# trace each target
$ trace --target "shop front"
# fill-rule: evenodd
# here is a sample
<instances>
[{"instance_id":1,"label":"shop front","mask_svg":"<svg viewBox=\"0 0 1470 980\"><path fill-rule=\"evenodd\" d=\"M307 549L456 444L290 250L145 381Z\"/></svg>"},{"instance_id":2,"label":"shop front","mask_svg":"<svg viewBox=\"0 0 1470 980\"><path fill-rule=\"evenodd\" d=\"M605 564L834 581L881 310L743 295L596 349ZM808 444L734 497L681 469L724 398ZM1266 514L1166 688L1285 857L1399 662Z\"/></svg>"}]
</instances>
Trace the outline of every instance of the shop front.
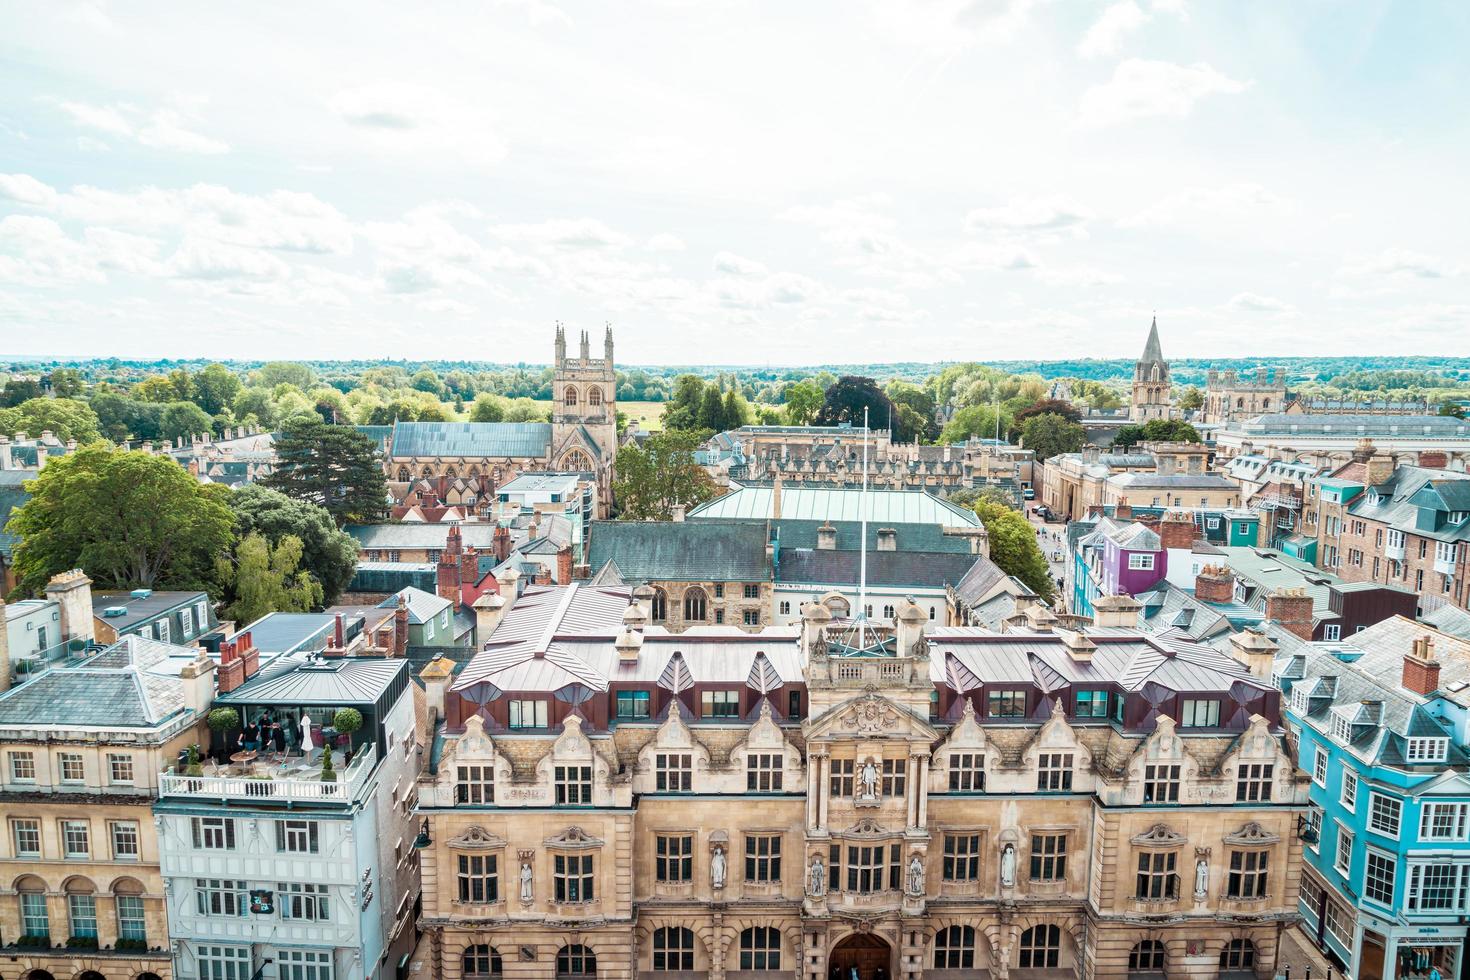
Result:
<instances>
[{"instance_id":1,"label":"shop front","mask_svg":"<svg viewBox=\"0 0 1470 980\"><path fill-rule=\"evenodd\" d=\"M1359 925L1360 936L1356 961L1360 966L1355 980L1461 980L1464 957L1463 947L1467 931L1464 925L1444 925L1404 926L1389 923L1371 916L1361 916Z\"/></svg>"}]
</instances>

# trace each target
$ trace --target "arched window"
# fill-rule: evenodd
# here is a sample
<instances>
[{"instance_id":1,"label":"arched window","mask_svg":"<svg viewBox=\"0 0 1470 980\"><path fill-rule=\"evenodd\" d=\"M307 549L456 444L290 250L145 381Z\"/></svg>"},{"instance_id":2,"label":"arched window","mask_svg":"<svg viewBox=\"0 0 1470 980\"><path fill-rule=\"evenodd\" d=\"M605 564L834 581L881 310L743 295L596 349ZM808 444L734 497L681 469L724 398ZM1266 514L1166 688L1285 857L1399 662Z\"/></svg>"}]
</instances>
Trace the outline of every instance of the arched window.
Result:
<instances>
[{"instance_id":1,"label":"arched window","mask_svg":"<svg viewBox=\"0 0 1470 980\"><path fill-rule=\"evenodd\" d=\"M590 947L580 944L570 944L562 947L557 954L556 967L558 977L580 977L595 976L597 967L595 954Z\"/></svg>"},{"instance_id":2,"label":"arched window","mask_svg":"<svg viewBox=\"0 0 1470 980\"><path fill-rule=\"evenodd\" d=\"M651 604L651 618L652 622L659 623L667 621L667 594L660 588L655 588Z\"/></svg>"},{"instance_id":3,"label":"arched window","mask_svg":"<svg viewBox=\"0 0 1470 980\"><path fill-rule=\"evenodd\" d=\"M683 615L686 622L703 622L706 618L707 597L702 588L695 586L685 591L683 599Z\"/></svg>"},{"instance_id":4,"label":"arched window","mask_svg":"<svg viewBox=\"0 0 1470 980\"><path fill-rule=\"evenodd\" d=\"M431 466L425 465L422 470L421 475L421 479L429 480L433 478L433 472Z\"/></svg>"},{"instance_id":5,"label":"arched window","mask_svg":"<svg viewBox=\"0 0 1470 980\"><path fill-rule=\"evenodd\" d=\"M48 938L50 934L45 882L33 875L28 875L16 882L15 889L18 894L21 917L21 931L24 936L37 938Z\"/></svg>"},{"instance_id":6,"label":"arched window","mask_svg":"<svg viewBox=\"0 0 1470 980\"><path fill-rule=\"evenodd\" d=\"M1129 972L1163 972L1165 962L1165 947L1158 940L1145 940L1136 944L1129 953Z\"/></svg>"},{"instance_id":7,"label":"arched window","mask_svg":"<svg viewBox=\"0 0 1470 980\"><path fill-rule=\"evenodd\" d=\"M1268 409L1270 406L1270 398L1268 397L1263 399L1262 404L1263 409Z\"/></svg>"},{"instance_id":8,"label":"arched window","mask_svg":"<svg viewBox=\"0 0 1470 980\"><path fill-rule=\"evenodd\" d=\"M773 927L749 927L740 933L740 970L780 970L780 955L781 945L779 931Z\"/></svg>"},{"instance_id":9,"label":"arched window","mask_svg":"<svg viewBox=\"0 0 1470 980\"><path fill-rule=\"evenodd\" d=\"M116 879L112 886L119 939L147 942L146 914L143 896L144 888L139 880L129 877Z\"/></svg>"},{"instance_id":10,"label":"arched window","mask_svg":"<svg viewBox=\"0 0 1470 980\"><path fill-rule=\"evenodd\" d=\"M97 940L99 934L97 920L95 890L91 882L81 877L72 877L62 885L67 897L68 915L72 940Z\"/></svg>"},{"instance_id":11,"label":"arched window","mask_svg":"<svg viewBox=\"0 0 1470 980\"><path fill-rule=\"evenodd\" d=\"M502 976L502 960L497 948L484 944L466 946L461 958L462 972L466 980L475 980Z\"/></svg>"},{"instance_id":12,"label":"arched window","mask_svg":"<svg viewBox=\"0 0 1470 980\"><path fill-rule=\"evenodd\" d=\"M27 980L54 980L53 975L48 971L41 969L35 969L30 971L26 974Z\"/></svg>"},{"instance_id":13,"label":"arched window","mask_svg":"<svg viewBox=\"0 0 1470 980\"><path fill-rule=\"evenodd\" d=\"M100 972L88 970L79 974L77 980L107 980Z\"/></svg>"},{"instance_id":14,"label":"arched window","mask_svg":"<svg viewBox=\"0 0 1470 980\"><path fill-rule=\"evenodd\" d=\"M406 465L400 465L398 469L396 479L400 482L409 482L411 479L411 474Z\"/></svg>"},{"instance_id":15,"label":"arched window","mask_svg":"<svg viewBox=\"0 0 1470 980\"><path fill-rule=\"evenodd\" d=\"M690 929L682 927L664 927L654 931L653 939L652 970L657 971L694 971L694 935Z\"/></svg>"},{"instance_id":16,"label":"arched window","mask_svg":"<svg viewBox=\"0 0 1470 980\"><path fill-rule=\"evenodd\" d=\"M587 399L589 406L600 406L603 400L600 388L594 386L589 389Z\"/></svg>"},{"instance_id":17,"label":"arched window","mask_svg":"<svg viewBox=\"0 0 1470 980\"><path fill-rule=\"evenodd\" d=\"M1221 970L1254 970L1255 964L1255 950L1253 942L1248 939L1235 939L1227 943L1221 952L1219 965Z\"/></svg>"},{"instance_id":18,"label":"arched window","mask_svg":"<svg viewBox=\"0 0 1470 980\"><path fill-rule=\"evenodd\" d=\"M160 976L154 973L150 972L139 973L135 980L161 980Z\"/></svg>"},{"instance_id":19,"label":"arched window","mask_svg":"<svg viewBox=\"0 0 1470 980\"><path fill-rule=\"evenodd\" d=\"M975 931L974 927L953 925L936 932L934 948L934 969L974 969Z\"/></svg>"},{"instance_id":20,"label":"arched window","mask_svg":"<svg viewBox=\"0 0 1470 980\"><path fill-rule=\"evenodd\" d=\"M1018 966L1023 969L1055 969L1058 965L1061 940L1060 929L1058 925L1037 925L1022 932Z\"/></svg>"},{"instance_id":21,"label":"arched window","mask_svg":"<svg viewBox=\"0 0 1470 980\"><path fill-rule=\"evenodd\" d=\"M575 407L578 403L578 393L576 387L572 385L567 385L564 391L564 404L569 407Z\"/></svg>"},{"instance_id":22,"label":"arched window","mask_svg":"<svg viewBox=\"0 0 1470 980\"><path fill-rule=\"evenodd\" d=\"M449 466L445 472L445 476L450 480L457 479L457 472L455 467Z\"/></svg>"},{"instance_id":23,"label":"arched window","mask_svg":"<svg viewBox=\"0 0 1470 980\"><path fill-rule=\"evenodd\" d=\"M1244 398L1237 398L1237 408L1243 409L1245 405Z\"/></svg>"}]
</instances>

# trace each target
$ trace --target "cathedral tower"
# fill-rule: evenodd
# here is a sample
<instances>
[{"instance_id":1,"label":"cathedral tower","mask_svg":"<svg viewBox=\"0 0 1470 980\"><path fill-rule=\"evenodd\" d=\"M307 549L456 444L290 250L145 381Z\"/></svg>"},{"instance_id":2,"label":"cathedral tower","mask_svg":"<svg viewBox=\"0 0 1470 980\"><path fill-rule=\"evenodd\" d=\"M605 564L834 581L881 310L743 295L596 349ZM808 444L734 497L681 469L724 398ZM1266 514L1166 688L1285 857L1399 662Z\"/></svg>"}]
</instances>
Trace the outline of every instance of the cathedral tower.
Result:
<instances>
[{"instance_id":1,"label":"cathedral tower","mask_svg":"<svg viewBox=\"0 0 1470 980\"><path fill-rule=\"evenodd\" d=\"M1168 362L1163 359L1155 317L1141 358L1136 362L1132 390L1130 420L1139 424L1155 419L1166 419L1172 417L1170 376Z\"/></svg>"},{"instance_id":2,"label":"cathedral tower","mask_svg":"<svg viewBox=\"0 0 1470 980\"><path fill-rule=\"evenodd\" d=\"M616 386L611 326L606 327L603 358L592 358L589 332L582 331L578 357L568 357L564 326L557 324L553 385L552 436L552 469L597 473L600 486L610 495L612 466L617 449L615 390Z\"/></svg>"}]
</instances>

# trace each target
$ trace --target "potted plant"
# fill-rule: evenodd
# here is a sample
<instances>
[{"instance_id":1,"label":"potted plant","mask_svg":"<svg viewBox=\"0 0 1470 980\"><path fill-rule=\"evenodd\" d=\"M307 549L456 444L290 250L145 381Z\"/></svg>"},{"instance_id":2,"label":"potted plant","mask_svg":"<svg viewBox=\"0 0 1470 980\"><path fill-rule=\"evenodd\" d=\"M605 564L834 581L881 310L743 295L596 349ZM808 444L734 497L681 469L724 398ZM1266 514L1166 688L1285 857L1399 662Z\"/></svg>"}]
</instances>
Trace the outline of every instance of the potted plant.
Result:
<instances>
[{"instance_id":1,"label":"potted plant","mask_svg":"<svg viewBox=\"0 0 1470 980\"><path fill-rule=\"evenodd\" d=\"M206 717L207 725L214 735L216 744L223 743L225 747L225 754L228 755L229 747L228 733L239 728L240 718L238 711L231 707L219 707L210 711Z\"/></svg>"},{"instance_id":2,"label":"potted plant","mask_svg":"<svg viewBox=\"0 0 1470 980\"><path fill-rule=\"evenodd\" d=\"M340 709L335 713L333 720L333 726L339 734L347 736L347 743L344 748L344 755L345 763L350 763L352 755L351 740L351 735L360 730L363 724L363 716L357 709L348 707Z\"/></svg>"}]
</instances>

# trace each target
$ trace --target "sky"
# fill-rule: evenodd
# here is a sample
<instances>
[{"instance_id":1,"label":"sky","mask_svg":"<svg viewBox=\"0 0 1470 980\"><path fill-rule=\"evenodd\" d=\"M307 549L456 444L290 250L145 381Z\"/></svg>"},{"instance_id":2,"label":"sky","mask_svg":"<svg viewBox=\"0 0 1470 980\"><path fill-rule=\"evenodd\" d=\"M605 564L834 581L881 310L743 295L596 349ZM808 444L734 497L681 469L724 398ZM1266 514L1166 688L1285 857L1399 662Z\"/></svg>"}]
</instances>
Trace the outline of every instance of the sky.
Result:
<instances>
[{"instance_id":1,"label":"sky","mask_svg":"<svg viewBox=\"0 0 1470 980\"><path fill-rule=\"evenodd\" d=\"M0 356L455 359L547 363L556 321L598 337L612 323L620 364L801 364L1137 356L1156 314L1167 357L1470 353L1470 195L1464 187L1470 150L1470 3L1430 0L839 0L714 0L184 4L0 2Z\"/></svg>"}]
</instances>

